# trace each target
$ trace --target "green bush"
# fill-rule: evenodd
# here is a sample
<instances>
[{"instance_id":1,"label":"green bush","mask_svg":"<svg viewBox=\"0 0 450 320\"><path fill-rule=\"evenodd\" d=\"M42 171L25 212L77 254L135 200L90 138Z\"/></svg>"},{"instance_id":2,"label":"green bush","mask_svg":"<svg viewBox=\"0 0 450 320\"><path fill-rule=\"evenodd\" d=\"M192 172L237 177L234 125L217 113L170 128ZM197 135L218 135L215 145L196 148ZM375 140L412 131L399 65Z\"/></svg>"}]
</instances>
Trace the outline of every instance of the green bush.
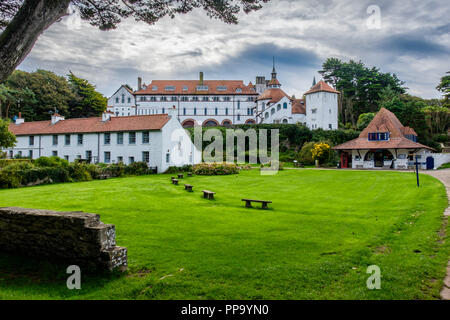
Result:
<instances>
[{"instance_id":1,"label":"green bush","mask_svg":"<svg viewBox=\"0 0 450 320\"><path fill-rule=\"evenodd\" d=\"M307 142L309 143L305 143L301 149L298 155L298 160L301 164L308 165L313 165L314 163L314 161L312 155L312 149L314 148L315 142Z\"/></svg>"},{"instance_id":2,"label":"green bush","mask_svg":"<svg viewBox=\"0 0 450 320\"><path fill-rule=\"evenodd\" d=\"M135 162L131 164L127 166L126 165L125 172L126 174L131 175L143 175L148 174L149 170L148 164L145 162Z\"/></svg>"},{"instance_id":3,"label":"green bush","mask_svg":"<svg viewBox=\"0 0 450 320\"><path fill-rule=\"evenodd\" d=\"M84 163L71 163L68 167L69 174L71 179L71 181L88 181L92 180L92 176L90 174L89 169L89 165Z\"/></svg>"},{"instance_id":4,"label":"green bush","mask_svg":"<svg viewBox=\"0 0 450 320\"><path fill-rule=\"evenodd\" d=\"M186 166L178 167L173 166L168 168L165 173L168 174L174 174L184 172L192 172L193 170L193 166L191 165L184 165Z\"/></svg>"},{"instance_id":5,"label":"green bush","mask_svg":"<svg viewBox=\"0 0 450 320\"><path fill-rule=\"evenodd\" d=\"M69 164L67 160L54 156L50 157L41 157L35 160L34 159L34 164L39 167L63 167L67 168Z\"/></svg>"},{"instance_id":6,"label":"green bush","mask_svg":"<svg viewBox=\"0 0 450 320\"><path fill-rule=\"evenodd\" d=\"M225 175L238 174L239 172L239 168L236 164L224 163L200 163L202 164L198 164L193 167L193 173L197 175Z\"/></svg>"},{"instance_id":7,"label":"green bush","mask_svg":"<svg viewBox=\"0 0 450 320\"><path fill-rule=\"evenodd\" d=\"M120 163L107 165L107 166L100 169L101 174L104 174L110 177L119 177L124 175L126 168L126 167L121 161Z\"/></svg>"},{"instance_id":8,"label":"green bush","mask_svg":"<svg viewBox=\"0 0 450 320\"><path fill-rule=\"evenodd\" d=\"M22 162L32 163L32 160L28 159L0 159L0 168L3 168L12 164Z\"/></svg>"}]
</instances>

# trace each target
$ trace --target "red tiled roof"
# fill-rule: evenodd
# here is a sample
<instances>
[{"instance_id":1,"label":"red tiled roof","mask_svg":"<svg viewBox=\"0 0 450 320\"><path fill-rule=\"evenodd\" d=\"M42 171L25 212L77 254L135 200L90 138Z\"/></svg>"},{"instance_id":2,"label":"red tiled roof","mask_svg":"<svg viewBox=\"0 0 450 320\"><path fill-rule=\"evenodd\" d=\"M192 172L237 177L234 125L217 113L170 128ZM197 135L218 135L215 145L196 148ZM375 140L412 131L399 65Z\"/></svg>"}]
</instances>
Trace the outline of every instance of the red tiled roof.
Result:
<instances>
[{"instance_id":1,"label":"red tiled roof","mask_svg":"<svg viewBox=\"0 0 450 320\"><path fill-rule=\"evenodd\" d=\"M417 135L413 129L408 127L404 127L395 115L395 114L385 108L381 108L369 125L362 131L358 138L334 147L333 149L338 150L375 149L425 149L434 150L434 149L413 141L406 138L404 134L412 134ZM390 139L387 141L368 141L368 133L375 133L377 132L389 132Z\"/></svg>"},{"instance_id":2,"label":"red tiled roof","mask_svg":"<svg viewBox=\"0 0 450 320\"><path fill-rule=\"evenodd\" d=\"M52 125L50 121L41 121L27 122L17 125L13 123L9 125L9 131L10 131L17 136L24 135L58 134L81 133L113 132L151 130L160 130L170 119L167 114L161 114L159 115L127 116L128 117L111 117L109 121L103 122L101 117L83 118L62 120Z\"/></svg>"},{"instance_id":3,"label":"red tiled roof","mask_svg":"<svg viewBox=\"0 0 450 320\"><path fill-rule=\"evenodd\" d=\"M305 95L317 92L328 92L335 93L339 94L340 92L332 88L332 87L322 80L321 80L308 91L305 94Z\"/></svg>"},{"instance_id":4,"label":"red tiled roof","mask_svg":"<svg viewBox=\"0 0 450 320\"><path fill-rule=\"evenodd\" d=\"M280 81L279 83L278 79L274 78L276 79L271 79L268 84L269 86L272 85L276 85L281 86Z\"/></svg>"},{"instance_id":5,"label":"red tiled roof","mask_svg":"<svg viewBox=\"0 0 450 320\"><path fill-rule=\"evenodd\" d=\"M306 108L304 104L304 100L302 99L293 99L292 102L292 114L306 114Z\"/></svg>"},{"instance_id":6,"label":"red tiled roof","mask_svg":"<svg viewBox=\"0 0 450 320\"><path fill-rule=\"evenodd\" d=\"M263 92L257 99L257 101L264 100L271 100L267 102L269 103L276 103L282 99L284 97L288 97L290 100L290 97L282 90L278 88L271 88L273 89L268 89Z\"/></svg>"},{"instance_id":7,"label":"red tiled roof","mask_svg":"<svg viewBox=\"0 0 450 320\"><path fill-rule=\"evenodd\" d=\"M191 95L195 94L216 95L254 95L258 94L254 91L253 86L246 86L243 81L239 80L203 80L203 86L208 86L208 90L204 90L198 91L196 87L201 85L199 80L153 80L145 89L135 92L134 95ZM166 87L174 87L174 90L168 91L167 92ZM226 88L226 90L218 90L218 87ZM237 89L241 89L241 92L236 92ZM187 91L182 89L187 86Z\"/></svg>"}]
</instances>

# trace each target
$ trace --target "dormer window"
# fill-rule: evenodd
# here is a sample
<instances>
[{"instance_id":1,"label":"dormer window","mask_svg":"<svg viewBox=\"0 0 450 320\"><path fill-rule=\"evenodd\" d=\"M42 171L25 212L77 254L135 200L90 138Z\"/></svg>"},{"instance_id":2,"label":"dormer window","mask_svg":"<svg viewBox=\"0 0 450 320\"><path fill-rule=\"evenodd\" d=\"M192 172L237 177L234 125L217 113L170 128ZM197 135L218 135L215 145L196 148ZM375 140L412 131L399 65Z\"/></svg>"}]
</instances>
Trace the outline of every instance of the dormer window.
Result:
<instances>
[{"instance_id":1,"label":"dormer window","mask_svg":"<svg viewBox=\"0 0 450 320\"><path fill-rule=\"evenodd\" d=\"M368 136L368 140L371 141L385 141L389 140L389 132L378 132L374 133L369 133Z\"/></svg>"},{"instance_id":2,"label":"dormer window","mask_svg":"<svg viewBox=\"0 0 450 320\"><path fill-rule=\"evenodd\" d=\"M158 88L155 84L152 88L152 91L157 91L158 89Z\"/></svg>"},{"instance_id":3,"label":"dormer window","mask_svg":"<svg viewBox=\"0 0 450 320\"><path fill-rule=\"evenodd\" d=\"M196 87L196 91L207 91L209 90L208 86L203 85L199 85Z\"/></svg>"},{"instance_id":4,"label":"dormer window","mask_svg":"<svg viewBox=\"0 0 450 320\"><path fill-rule=\"evenodd\" d=\"M166 86L165 89L165 91L175 91L175 86Z\"/></svg>"},{"instance_id":5,"label":"dormer window","mask_svg":"<svg viewBox=\"0 0 450 320\"><path fill-rule=\"evenodd\" d=\"M236 93L242 93L242 89L241 88L237 88L236 91Z\"/></svg>"}]
</instances>

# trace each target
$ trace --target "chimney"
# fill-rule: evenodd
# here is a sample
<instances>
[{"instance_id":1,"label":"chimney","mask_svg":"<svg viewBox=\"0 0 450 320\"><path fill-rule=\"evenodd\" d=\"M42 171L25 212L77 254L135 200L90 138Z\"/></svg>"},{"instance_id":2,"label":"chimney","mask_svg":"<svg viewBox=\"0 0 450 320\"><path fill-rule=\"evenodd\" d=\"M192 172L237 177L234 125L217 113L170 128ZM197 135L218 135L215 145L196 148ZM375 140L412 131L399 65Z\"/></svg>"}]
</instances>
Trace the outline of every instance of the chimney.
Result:
<instances>
[{"instance_id":1,"label":"chimney","mask_svg":"<svg viewBox=\"0 0 450 320\"><path fill-rule=\"evenodd\" d=\"M140 91L138 90L142 90L142 78L140 77L138 77L138 86L137 90Z\"/></svg>"},{"instance_id":2,"label":"chimney","mask_svg":"<svg viewBox=\"0 0 450 320\"><path fill-rule=\"evenodd\" d=\"M200 72L200 85L202 86L204 83L204 73L202 72Z\"/></svg>"},{"instance_id":3,"label":"chimney","mask_svg":"<svg viewBox=\"0 0 450 320\"><path fill-rule=\"evenodd\" d=\"M15 119L15 124L18 125L19 125L25 122L25 121L22 117L21 112L19 112L19 114L18 118Z\"/></svg>"},{"instance_id":4,"label":"chimney","mask_svg":"<svg viewBox=\"0 0 450 320\"><path fill-rule=\"evenodd\" d=\"M103 112L102 115L102 121L105 122L109 121L111 117L111 113L106 111L107 112Z\"/></svg>"},{"instance_id":5,"label":"chimney","mask_svg":"<svg viewBox=\"0 0 450 320\"><path fill-rule=\"evenodd\" d=\"M65 120L65 118L57 113L54 113L51 118L51 124L53 125L62 120Z\"/></svg>"},{"instance_id":6,"label":"chimney","mask_svg":"<svg viewBox=\"0 0 450 320\"><path fill-rule=\"evenodd\" d=\"M173 105L173 107L168 109L167 114L168 114L170 118L178 116L177 115L177 109L175 105Z\"/></svg>"}]
</instances>

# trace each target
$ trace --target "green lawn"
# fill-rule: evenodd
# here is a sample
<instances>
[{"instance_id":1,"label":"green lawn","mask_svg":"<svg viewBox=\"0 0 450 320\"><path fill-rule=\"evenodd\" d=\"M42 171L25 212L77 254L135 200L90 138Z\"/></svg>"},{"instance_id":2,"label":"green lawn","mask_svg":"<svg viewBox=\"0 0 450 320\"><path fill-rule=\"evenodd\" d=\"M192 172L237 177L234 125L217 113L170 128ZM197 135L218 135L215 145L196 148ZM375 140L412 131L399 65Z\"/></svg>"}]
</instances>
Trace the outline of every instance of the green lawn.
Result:
<instances>
[{"instance_id":1,"label":"green lawn","mask_svg":"<svg viewBox=\"0 0 450 320\"><path fill-rule=\"evenodd\" d=\"M421 175L422 188L417 188L414 173L314 170L285 170L274 176L260 176L258 170L242 172L238 175L219 177L194 177L181 180L195 186L194 193L185 192L183 186L171 185L168 175L146 176L67 184L52 185L0 191L0 205L60 210L80 210L100 214L103 222L116 224L117 244L129 248L129 271L124 274L83 275L81 291L66 290L65 266L0 254L0 298L9 299L306 299L438 299L450 253L450 242L439 235L447 202L444 186L437 180L427 175ZM368 290L366 268L374 264L381 268L381 290ZM247 197L274 201L270 210L246 209L240 200ZM204 200L200 195L203 188L217 192L215 201Z\"/></svg>"}]
</instances>

